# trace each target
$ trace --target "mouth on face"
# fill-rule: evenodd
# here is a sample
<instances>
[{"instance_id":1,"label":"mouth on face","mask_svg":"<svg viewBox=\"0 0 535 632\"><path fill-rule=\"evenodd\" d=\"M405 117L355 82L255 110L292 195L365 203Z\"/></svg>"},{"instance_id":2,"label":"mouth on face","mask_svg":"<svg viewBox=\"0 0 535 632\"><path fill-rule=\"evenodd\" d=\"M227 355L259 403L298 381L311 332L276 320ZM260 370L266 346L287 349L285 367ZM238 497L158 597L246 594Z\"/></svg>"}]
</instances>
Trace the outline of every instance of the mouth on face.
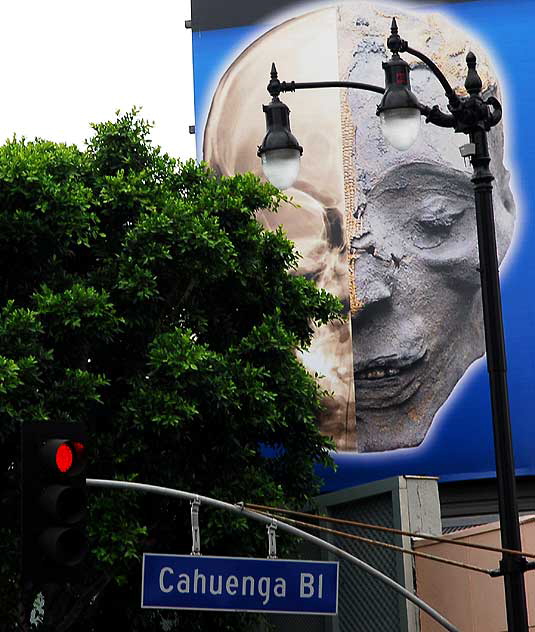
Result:
<instances>
[{"instance_id":1,"label":"mouth on face","mask_svg":"<svg viewBox=\"0 0 535 632\"><path fill-rule=\"evenodd\" d=\"M354 374L356 403L358 409L376 409L400 405L414 396L422 384L427 357L427 350L423 346L418 352L410 355L391 355L378 357L360 362L357 366Z\"/></svg>"}]
</instances>

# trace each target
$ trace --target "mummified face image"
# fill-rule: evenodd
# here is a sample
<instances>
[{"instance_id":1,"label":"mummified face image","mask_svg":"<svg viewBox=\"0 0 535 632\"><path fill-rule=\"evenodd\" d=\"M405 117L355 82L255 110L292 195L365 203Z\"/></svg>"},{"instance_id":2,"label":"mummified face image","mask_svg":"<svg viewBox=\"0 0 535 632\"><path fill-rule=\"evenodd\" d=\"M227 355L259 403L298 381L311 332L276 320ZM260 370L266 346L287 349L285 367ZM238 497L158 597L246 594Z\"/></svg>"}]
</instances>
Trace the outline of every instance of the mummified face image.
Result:
<instances>
[{"instance_id":1,"label":"mummified face image","mask_svg":"<svg viewBox=\"0 0 535 632\"><path fill-rule=\"evenodd\" d=\"M281 96L291 110L292 129L304 148L300 177L288 192L301 207L284 206L276 217L259 217L268 228L282 224L302 256L299 272L340 297L347 307L348 321L321 327L303 361L309 370L322 376L322 386L332 392L320 421L321 431L335 439L338 449L365 452L414 447L422 443L435 417L469 366L484 353L478 250L471 169L460 156L459 148L468 138L451 130L424 124L418 141L407 152L399 152L384 141L375 111L381 96L357 90L305 90ZM433 59L460 93L466 74L465 57L469 49L476 53L485 92L502 98L485 52L455 25L434 14L408 14L402 10L355 2L322 9L286 21L256 40L229 66L213 98L204 138L205 158L218 172L261 171L255 150L264 133L261 105L269 100L265 89L272 60L276 62L281 80L316 81L335 79L385 85L381 63L390 56L385 45L392 17L396 16L401 36ZM515 207L503 161L503 133L501 124L489 133L494 181L494 207L500 260L504 257L513 235ZM447 110L441 85L422 63L405 55L411 66L411 84L420 102Z\"/></svg>"}]
</instances>

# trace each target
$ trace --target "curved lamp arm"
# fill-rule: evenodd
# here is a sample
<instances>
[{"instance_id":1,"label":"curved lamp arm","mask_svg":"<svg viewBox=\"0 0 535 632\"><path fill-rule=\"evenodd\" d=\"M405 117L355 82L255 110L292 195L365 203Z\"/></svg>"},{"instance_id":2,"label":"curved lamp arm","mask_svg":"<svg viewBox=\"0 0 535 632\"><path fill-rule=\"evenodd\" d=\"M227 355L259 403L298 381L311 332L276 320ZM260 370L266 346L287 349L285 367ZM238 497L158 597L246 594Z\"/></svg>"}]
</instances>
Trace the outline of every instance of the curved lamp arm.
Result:
<instances>
[{"instance_id":1,"label":"curved lamp arm","mask_svg":"<svg viewBox=\"0 0 535 632\"><path fill-rule=\"evenodd\" d=\"M425 117L426 123L431 123L437 126L447 128L454 128L456 124L455 118L451 114L447 114L441 111L437 105L431 107L420 104L420 112Z\"/></svg>"},{"instance_id":2,"label":"curved lamp arm","mask_svg":"<svg viewBox=\"0 0 535 632\"><path fill-rule=\"evenodd\" d=\"M499 123L502 117L502 107L500 102L496 98L491 96L485 102L485 104L490 106L493 108L491 114L491 127Z\"/></svg>"},{"instance_id":3,"label":"curved lamp arm","mask_svg":"<svg viewBox=\"0 0 535 632\"><path fill-rule=\"evenodd\" d=\"M417 50L409 46L407 42L404 41L405 47L401 49L401 52L406 52L413 55L425 63L428 68L429 68L439 81L444 89L446 95L450 104L457 104L459 98L443 73L429 57Z\"/></svg>"},{"instance_id":4,"label":"curved lamp arm","mask_svg":"<svg viewBox=\"0 0 535 632\"><path fill-rule=\"evenodd\" d=\"M269 93L273 98L277 98L281 92L294 92L299 89L328 88L353 88L366 90L381 94L384 94L385 88L366 83L343 81L304 82L297 82L293 81L289 82L283 81L279 81L275 64L273 63L271 69L271 78L267 88Z\"/></svg>"},{"instance_id":5,"label":"curved lamp arm","mask_svg":"<svg viewBox=\"0 0 535 632\"><path fill-rule=\"evenodd\" d=\"M281 92L293 92L298 89L321 88L352 88L370 91L375 93L384 94L386 88L369 84L357 82L341 81L306 82L285 82L281 82Z\"/></svg>"}]
</instances>

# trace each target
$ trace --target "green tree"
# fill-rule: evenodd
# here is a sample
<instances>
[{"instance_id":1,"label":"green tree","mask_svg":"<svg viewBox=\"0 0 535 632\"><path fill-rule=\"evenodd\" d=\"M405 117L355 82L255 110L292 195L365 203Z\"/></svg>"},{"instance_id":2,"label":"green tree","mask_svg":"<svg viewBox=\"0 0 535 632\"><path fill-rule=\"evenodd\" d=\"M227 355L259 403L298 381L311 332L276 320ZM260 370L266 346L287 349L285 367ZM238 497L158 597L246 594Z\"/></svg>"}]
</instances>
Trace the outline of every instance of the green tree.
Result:
<instances>
[{"instance_id":1,"label":"green tree","mask_svg":"<svg viewBox=\"0 0 535 632\"><path fill-rule=\"evenodd\" d=\"M284 195L250 174L219 178L204 165L178 162L151 145L148 137L150 126L133 111L110 122L94 125L95 134L85 149L44 141L11 140L0 148L0 452L2 461L0 610L6 629L14 629L20 618L20 590L15 580L18 555L18 427L23 420L86 421L90 439L89 477L126 479L179 488L223 499L292 507L302 506L317 490L315 463L329 464L329 442L318 433L316 421L322 395L316 383L297 360L294 352L310 345L311 323L321 324L340 316L339 301L293 273L298 255L282 232L266 232L254 218L258 209L276 210ZM45 592L45 630L137 630L166 628L159 613L139 609L140 558L142 551L190 552L189 505L164 498L90 489L91 554L83 581L64 587L49 586ZM205 554L266 555L265 529L228 515L201 507L202 545ZM243 630L239 616L179 615L180 629Z\"/></svg>"}]
</instances>

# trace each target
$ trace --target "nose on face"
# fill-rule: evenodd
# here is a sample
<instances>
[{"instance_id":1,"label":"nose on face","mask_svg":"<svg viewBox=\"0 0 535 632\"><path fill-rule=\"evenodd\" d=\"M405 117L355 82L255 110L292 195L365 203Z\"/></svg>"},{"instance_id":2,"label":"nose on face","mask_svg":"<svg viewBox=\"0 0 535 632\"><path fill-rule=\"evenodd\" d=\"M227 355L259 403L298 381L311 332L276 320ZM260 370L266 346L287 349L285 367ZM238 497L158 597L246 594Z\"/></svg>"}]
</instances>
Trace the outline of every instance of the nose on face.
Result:
<instances>
[{"instance_id":1,"label":"nose on face","mask_svg":"<svg viewBox=\"0 0 535 632\"><path fill-rule=\"evenodd\" d=\"M376 249L372 246L363 251L357 253L354 266L355 294L359 309L357 314L365 311L372 306L377 307L381 304L385 306L391 299L394 286L394 279L395 257L390 256L388 258L377 253Z\"/></svg>"}]
</instances>

